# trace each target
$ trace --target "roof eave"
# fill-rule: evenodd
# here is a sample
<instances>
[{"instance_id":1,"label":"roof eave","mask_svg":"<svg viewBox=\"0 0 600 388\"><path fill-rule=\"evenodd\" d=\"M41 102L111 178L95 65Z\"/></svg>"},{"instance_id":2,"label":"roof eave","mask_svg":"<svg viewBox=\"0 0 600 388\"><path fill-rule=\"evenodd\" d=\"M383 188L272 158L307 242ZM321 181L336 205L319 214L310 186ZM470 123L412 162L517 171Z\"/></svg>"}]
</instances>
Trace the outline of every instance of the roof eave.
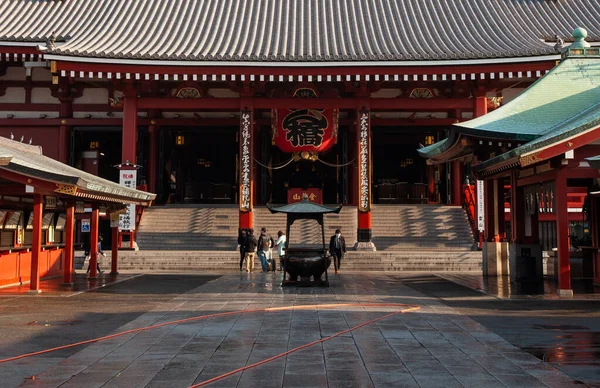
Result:
<instances>
[{"instance_id":1,"label":"roof eave","mask_svg":"<svg viewBox=\"0 0 600 388\"><path fill-rule=\"evenodd\" d=\"M392 60L352 61L275 61L209 60L204 61L175 59L167 60L92 57L68 55L58 53L46 52L43 57L48 60L71 62L106 64L150 66L191 67L205 67L209 66L220 67L337 67L404 67L445 66L488 65L552 61L559 60L561 55L546 55L477 59L443 60Z\"/></svg>"}]
</instances>

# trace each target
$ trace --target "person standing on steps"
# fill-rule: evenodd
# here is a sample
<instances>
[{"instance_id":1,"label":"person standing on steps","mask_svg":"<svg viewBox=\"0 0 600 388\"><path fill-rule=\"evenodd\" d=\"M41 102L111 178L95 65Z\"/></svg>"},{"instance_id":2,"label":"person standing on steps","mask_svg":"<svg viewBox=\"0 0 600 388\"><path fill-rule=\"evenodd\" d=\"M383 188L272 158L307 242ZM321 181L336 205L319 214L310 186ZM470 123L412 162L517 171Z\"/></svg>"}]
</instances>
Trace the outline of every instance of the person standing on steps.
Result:
<instances>
[{"instance_id":1,"label":"person standing on steps","mask_svg":"<svg viewBox=\"0 0 600 388\"><path fill-rule=\"evenodd\" d=\"M248 273L252 272L254 268L254 259L256 254L258 242L254 236L254 229L248 229L245 245L245 250L246 268Z\"/></svg>"},{"instance_id":2,"label":"person standing on steps","mask_svg":"<svg viewBox=\"0 0 600 388\"><path fill-rule=\"evenodd\" d=\"M239 248L240 255L240 259L239 266L241 272L243 268L243 264L245 257L245 249L247 234L246 230L240 227L238 235L238 240L237 240Z\"/></svg>"},{"instance_id":3,"label":"person standing on steps","mask_svg":"<svg viewBox=\"0 0 600 388\"><path fill-rule=\"evenodd\" d=\"M283 271L283 269L285 250L286 236L282 231L278 231L278 238L275 244L276 248L277 247L279 259L279 271Z\"/></svg>"},{"instance_id":4,"label":"person standing on steps","mask_svg":"<svg viewBox=\"0 0 600 388\"><path fill-rule=\"evenodd\" d=\"M341 260L346 252L346 247L345 240L341 233L340 229L337 229L334 235L330 238L329 253L333 256L335 272L336 274L340 273Z\"/></svg>"}]
</instances>

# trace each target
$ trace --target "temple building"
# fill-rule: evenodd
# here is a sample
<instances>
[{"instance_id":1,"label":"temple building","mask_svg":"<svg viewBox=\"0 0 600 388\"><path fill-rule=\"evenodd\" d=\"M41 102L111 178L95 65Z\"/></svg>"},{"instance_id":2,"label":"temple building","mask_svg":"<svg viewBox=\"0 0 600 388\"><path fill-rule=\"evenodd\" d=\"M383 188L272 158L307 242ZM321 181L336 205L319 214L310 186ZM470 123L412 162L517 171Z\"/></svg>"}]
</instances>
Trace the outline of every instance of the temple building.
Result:
<instances>
[{"instance_id":1,"label":"temple building","mask_svg":"<svg viewBox=\"0 0 600 388\"><path fill-rule=\"evenodd\" d=\"M600 151L600 51L585 41L587 31L578 27L573 34L574 42L563 50L561 63L509 103L483 117L453 125L447 138L418 151L432 164L453 160L461 160L472 166L473 173L481 181L479 187L483 200L479 217L484 234L483 245L483 273L490 275L510 275L512 281L542 280L542 250L550 244L557 249L556 271L560 293L566 296L571 295L571 259L576 256L583 261L581 269L600 282L600 257L598 253L598 210L595 195L598 191L600 174L595 163ZM589 196L578 209L572 206L573 196ZM554 236L544 235L542 227L552 222ZM509 207L508 224L505 218L505 200L508 196ZM578 232L575 226L583 226Z\"/></svg>"},{"instance_id":2,"label":"temple building","mask_svg":"<svg viewBox=\"0 0 600 388\"><path fill-rule=\"evenodd\" d=\"M464 204L464 183L474 178L467 137L452 142L462 121L486 119L555 67L576 26L586 27L588 42L600 42L600 4L596 0L522 1L398 0L381 2L366 0L245 1L121 0L16 0L0 4L0 135L43 147L45 155L115 182L124 171L134 171L134 186L157 194L156 204L228 204L239 207L239 228L254 226L254 206L295 201L306 191L313 201L356 208L358 248L373 249L372 206L380 204ZM496 140L489 147L489 157L520 148L535 136L513 136L509 142ZM453 157L421 158L418 152L446 138Z\"/></svg>"}]
</instances>

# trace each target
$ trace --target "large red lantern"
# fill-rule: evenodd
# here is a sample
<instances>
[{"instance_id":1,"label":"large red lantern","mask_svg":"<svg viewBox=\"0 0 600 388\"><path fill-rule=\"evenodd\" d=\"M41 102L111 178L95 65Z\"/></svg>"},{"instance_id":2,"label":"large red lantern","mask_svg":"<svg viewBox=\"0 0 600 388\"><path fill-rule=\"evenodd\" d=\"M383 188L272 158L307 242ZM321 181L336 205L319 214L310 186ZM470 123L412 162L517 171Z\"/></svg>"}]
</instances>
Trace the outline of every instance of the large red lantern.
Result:
<instances>
[{"instance_id":1,"label":"large red lantern","mask_svg":"<svg viewBox=\"0 0 600 388\"><path fill-rule=\"evenodd\" d=\"M272 109L272 121L274 142L283 152L311 152L316 153L323 152L331 148L337 142L338 122L338 109L324 109L314 108L312 109ZM316 92L310 88L299 88L294 91L294 97L303 98L317 98ZM314 105L318 105L317 100Z\"/></svg>"}]
</instances>

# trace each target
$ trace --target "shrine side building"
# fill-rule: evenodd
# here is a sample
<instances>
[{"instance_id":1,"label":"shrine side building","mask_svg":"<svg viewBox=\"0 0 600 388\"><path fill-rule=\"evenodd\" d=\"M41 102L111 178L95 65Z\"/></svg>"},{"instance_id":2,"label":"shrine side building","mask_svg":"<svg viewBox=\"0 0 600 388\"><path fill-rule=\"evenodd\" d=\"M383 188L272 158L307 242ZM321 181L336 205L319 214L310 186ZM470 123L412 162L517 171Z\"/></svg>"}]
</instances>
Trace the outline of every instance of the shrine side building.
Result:
<instances>
[{"instance_id":1,"label":"shrine side building","mask_svg":"<svg viewBox=\"0 0 600 388\"><path fill-rule=\"evenodd\" d=\"M158 194L155 203L202 203L238 205L240 228L253 227L253 207L270 203L288 203L307 191L315 202L357 207L358 246L372 250L372 205L410 203L463 205L466 185L475 181L469 141L454 143L453 156L433 163L417 152L447 138L460 123L484 116L507 103L555 67L564 46L572 41L571 32L577 27L586 27L589 43L600 42L600 3L594 0L544 2L421 0L378 2L364 0L285 2L276 0L187 2L182 0L132 1L45 1L18 0L0 3L0 135L41 146L47 156L115 182L120 174L114 165L137 166L136 187ZM531 139L526 135L507 142L483 138L490 157L521 147Z\"/></svg>"}]
</instances>

